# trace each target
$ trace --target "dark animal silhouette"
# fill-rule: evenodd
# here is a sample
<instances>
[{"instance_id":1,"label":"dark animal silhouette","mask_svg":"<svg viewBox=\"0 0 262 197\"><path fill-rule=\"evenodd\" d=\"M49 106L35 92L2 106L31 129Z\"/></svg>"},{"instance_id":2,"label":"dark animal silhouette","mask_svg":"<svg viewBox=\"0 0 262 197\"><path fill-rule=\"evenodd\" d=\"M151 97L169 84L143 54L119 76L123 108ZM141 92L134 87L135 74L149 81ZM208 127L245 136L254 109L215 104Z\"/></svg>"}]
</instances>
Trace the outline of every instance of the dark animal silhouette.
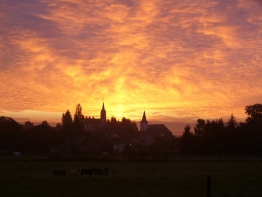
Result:
<instances>
[{"instance_id":1,"label":"dark animal silhouette","mask_svg":"<svg viewBox=\"0 0 262 197\"><path fill-rule=\"evenodd\" d=\"M75 170L70 170L70 175L78 176L78 172Z\"/></svg>"},{"instance_id":2,"label":"dark animal silhouette","mask_svg":"<svg viewBox=\"0 0 262 197\"><path fill-rule=\"evenodd\" d=\"M109 171L108 167L107 166L104 168L104 172L105 176L107 176Z\"/></svg>"},{"instance_id":3,"label":"dark animal silhouette","mask_svg":"<svg viewBox=\"0 0 262 197\"><path fill-rule=\"evenodd\" d=\"M59 177L63 175L64 176L66 176L66 174L65 170L53 170L52 172L54 177L55 176L59 176Z\"/></svg>"},{"instance_id":4,"label":"dark animal silhouette","mask_svg":"<svg viewBox=\"0 0 262 197\"><path fill-rule=\"evenodd\" d=\"M104 174L103 170L100 168L96 168L95 171L95 176L103 176Z\"/></svg>"},{"instance_id":5,"label":"dark animal silhouette","mask_svg":"<svg viewBox=\"0 0 262 197\"><path fill-rule=\"evenodd\" d=\"M91 169L81 169L81 176L83 176L85 174L91 176L92 176L95 171L95 169L93 168L89 168Z\"/></svg>"}]
</instances>

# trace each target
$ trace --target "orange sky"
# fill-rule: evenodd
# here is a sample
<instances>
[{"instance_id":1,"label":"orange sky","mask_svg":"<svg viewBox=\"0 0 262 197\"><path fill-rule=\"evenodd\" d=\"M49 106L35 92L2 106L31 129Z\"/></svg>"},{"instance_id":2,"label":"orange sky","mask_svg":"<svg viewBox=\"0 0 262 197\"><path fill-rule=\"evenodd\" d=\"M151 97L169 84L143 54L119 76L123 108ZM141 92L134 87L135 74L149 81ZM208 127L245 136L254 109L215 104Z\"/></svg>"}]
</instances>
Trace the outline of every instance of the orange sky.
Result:
<instances>
[{"instance_id":1,"label":"orange sky","mask_svg":"<svg viewBox=\"0 0 262 197\"><path fill-rule=\"evenodd\" d=\"M77 103L81 103L85 115L98 117L104 99L108 118L115 116L119 119L123 116L139 122L145 109L149 123L155 122L164 123L176 134L181 134L185 125L190 123L193 128L197 118L211 119L222 118L226 121L233 112L239 122L245 120L244 106L262 102L262 52L262 2L257 0L232 0L228 1L212 0L178 0L174 1L158 0L15 0L0 0L0 115L10 116L21 122L28 120L38 122L45 120L53 123L60 122L62 113L69 109L73 115Z\"/></svg>"}]
</instances>

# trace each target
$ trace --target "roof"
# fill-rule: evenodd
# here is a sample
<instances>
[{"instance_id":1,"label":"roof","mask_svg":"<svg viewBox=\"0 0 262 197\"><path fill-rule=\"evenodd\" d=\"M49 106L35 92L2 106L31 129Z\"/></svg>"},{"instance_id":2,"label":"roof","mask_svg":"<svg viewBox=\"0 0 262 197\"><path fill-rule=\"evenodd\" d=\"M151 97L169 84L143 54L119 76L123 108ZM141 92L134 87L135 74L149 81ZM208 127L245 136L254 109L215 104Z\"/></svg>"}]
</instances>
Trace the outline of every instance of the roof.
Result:
<instances>
[{"instance_id":1,"label":"roof","mask_svg":"<svg viewBox=\"0 0 262 197\"><path fill-rule=\"evenodd\" d=\"M146 115L144 110L143 116L141 122L145 122L148 123L146 119Z\"/></svg>"},{"instance_id":2,"label":"roof","mask_svg":"<svg viewBox=\"0 0 262 197\"><path fill-rule=\"evenodd\" d=\"M149 134L160 135L172 134L172 132L163 124L152 124L148 125L148 128L146 132L147 133Z\"/></svg>"},{"instance_id":3,"label":"roof","mask_svg":"<svg viewBox=\"0 0 262 197\"><path fill-rule=\"evenodd\" d=\"M102 110L105 110L104 103L103 101Z\"/></svg>"},{"instance_id":4,"label":"roof","mask_svg":"<svg viewBox=\"0 0 262 197\"><path fill-rule=\"evenodd\" d=\"M101 124L101 120L100 119L92 118L85 118L84 121L85 124L99 124L100 125Z\"/></svg>"}]
</instances>

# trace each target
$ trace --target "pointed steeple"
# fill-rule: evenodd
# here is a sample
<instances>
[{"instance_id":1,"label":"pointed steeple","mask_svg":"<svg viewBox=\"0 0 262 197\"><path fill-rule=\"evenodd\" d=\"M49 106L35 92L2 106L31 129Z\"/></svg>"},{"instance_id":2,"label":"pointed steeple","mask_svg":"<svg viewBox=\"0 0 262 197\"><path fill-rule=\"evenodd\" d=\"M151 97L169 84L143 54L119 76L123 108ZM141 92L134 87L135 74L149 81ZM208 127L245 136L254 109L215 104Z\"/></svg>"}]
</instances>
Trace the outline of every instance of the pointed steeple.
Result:
<instances>
[{"instance_id":1,"label":"pointed steeple","mask_svg":"<svg viewBox=\"0 0 262 197\"><path fill-rule=\"evenodd\" d=\"M147 123L145 111L144 111L142 119L141 123L142 122L146 122Z\"/></svg>"},{"instance_id":2,"label":"pointed steeple","mask_svg":"<svg viewBox=\"0 0 262 197\"><path fill-rule=\"evenodd\" d=\"M145 111L144 111L142 119L140 123L140 131L145 132L148 128L148 123L146 119L146 116Z\"/></svg>"},{"instance_id":3,"label":"pointed steeple","mask_svg":"<svg viewBox=\"0 0 262 197\"><path fill-rule=\"evenodd\" d=\"M103 101L102 109L100 114L100 118L101 124L105 124L106 122L106 111L104 106L104 102Z\"/></svg>"}]
</instances>

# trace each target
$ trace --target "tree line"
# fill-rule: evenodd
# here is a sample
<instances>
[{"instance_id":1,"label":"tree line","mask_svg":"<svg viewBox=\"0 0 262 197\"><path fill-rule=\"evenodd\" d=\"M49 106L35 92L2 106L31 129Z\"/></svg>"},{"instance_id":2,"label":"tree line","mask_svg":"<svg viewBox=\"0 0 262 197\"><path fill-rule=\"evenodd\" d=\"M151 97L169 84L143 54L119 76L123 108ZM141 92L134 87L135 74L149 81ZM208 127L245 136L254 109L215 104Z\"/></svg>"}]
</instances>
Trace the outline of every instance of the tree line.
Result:
<instances>
[{"instance_id":1,"label":"tree line","mask_svg":"<svg viewBox=\"0 0 262 197\"><path fill-rule=\"evenodd\" d=\"M62 144L68 139L71 139L78 136L89 138L89 141L94 141L98 143L101 139L114 133L120 138L126 140L130 140L134 138L138 137L139 132L135 122L131 121L130 119L124 118L118 120L114 117L108 120L102 126L100 123L100 119L96 119L93 117L85 117L82 113L82 109L80 104L76 105L76 110L73 116L69 110L62 114L61 123L59 123L54 127L50 126L47 121L43 121L40 125L34 125L31 121L26 121L24 125L22 125L10 117L0 116L0 149L10 149L18 151L41 153L48 153L51 146ZM93 130L87 132L85 126L90 126L91 125Z\"/></svg>"},{"instance_id":2,"label":"tree line","mask_svg":"<svg viewBox=\"0 0 262 197\"><path fill-rule=\"evenodd\" d=\"M10 117L0 116L0 149L11 149L15 151L19 151L41 153L48 153L50 147L59 144L63 144L66 139L80 136L88 138L92 142L100 143L102 138L114 134L125 142L132 142L132 146L127 146L126 153L135 155L144 153L147 154L163 154L175 152L186 155L196 155L200 154L213 155L221 154L226 155L257 155L262 154L262 104L257 104L246 106L245 111L247 117L244 122L238 122L233 113L227 121L220 119L210 120L198 119L193 128L189 125L186 125L182 136L178 137L172 136L155 136L152 144L146 147L138 143L133 143L135 139L141 138L141 134L138 130L136 123L126 118L122 118L122 120L117 120L114 116L101 126L99 120L92 117L85 117L82 113L80 103L76 108L74 115L72 116L69 110L62 114L61 123L57 124L56 127L52 127L45 121L38 125L34 125L28 120L23 126ZM91 128L93 132L87 132L86 123L95 126Z\"/></svg>"},{"instance_id":3,"label":"tree line","mask_svg":"<svg viewBox=\"0 0 262 197\"><path fill-rule=\"evenodd\" d=\"M238 154L251 155L262 154L262 104L253 104L245 107L245 113L248 117L246 118L245 122L238 122L232 113L230 117L227 121L222 120L224 119L210 120L198 119L197 122L192 131L190 130L192 129L190 125L185 126L183 135L181 139L181 153L188 154L231 154L240 155Z\"/></svg>"}]
</instances>

